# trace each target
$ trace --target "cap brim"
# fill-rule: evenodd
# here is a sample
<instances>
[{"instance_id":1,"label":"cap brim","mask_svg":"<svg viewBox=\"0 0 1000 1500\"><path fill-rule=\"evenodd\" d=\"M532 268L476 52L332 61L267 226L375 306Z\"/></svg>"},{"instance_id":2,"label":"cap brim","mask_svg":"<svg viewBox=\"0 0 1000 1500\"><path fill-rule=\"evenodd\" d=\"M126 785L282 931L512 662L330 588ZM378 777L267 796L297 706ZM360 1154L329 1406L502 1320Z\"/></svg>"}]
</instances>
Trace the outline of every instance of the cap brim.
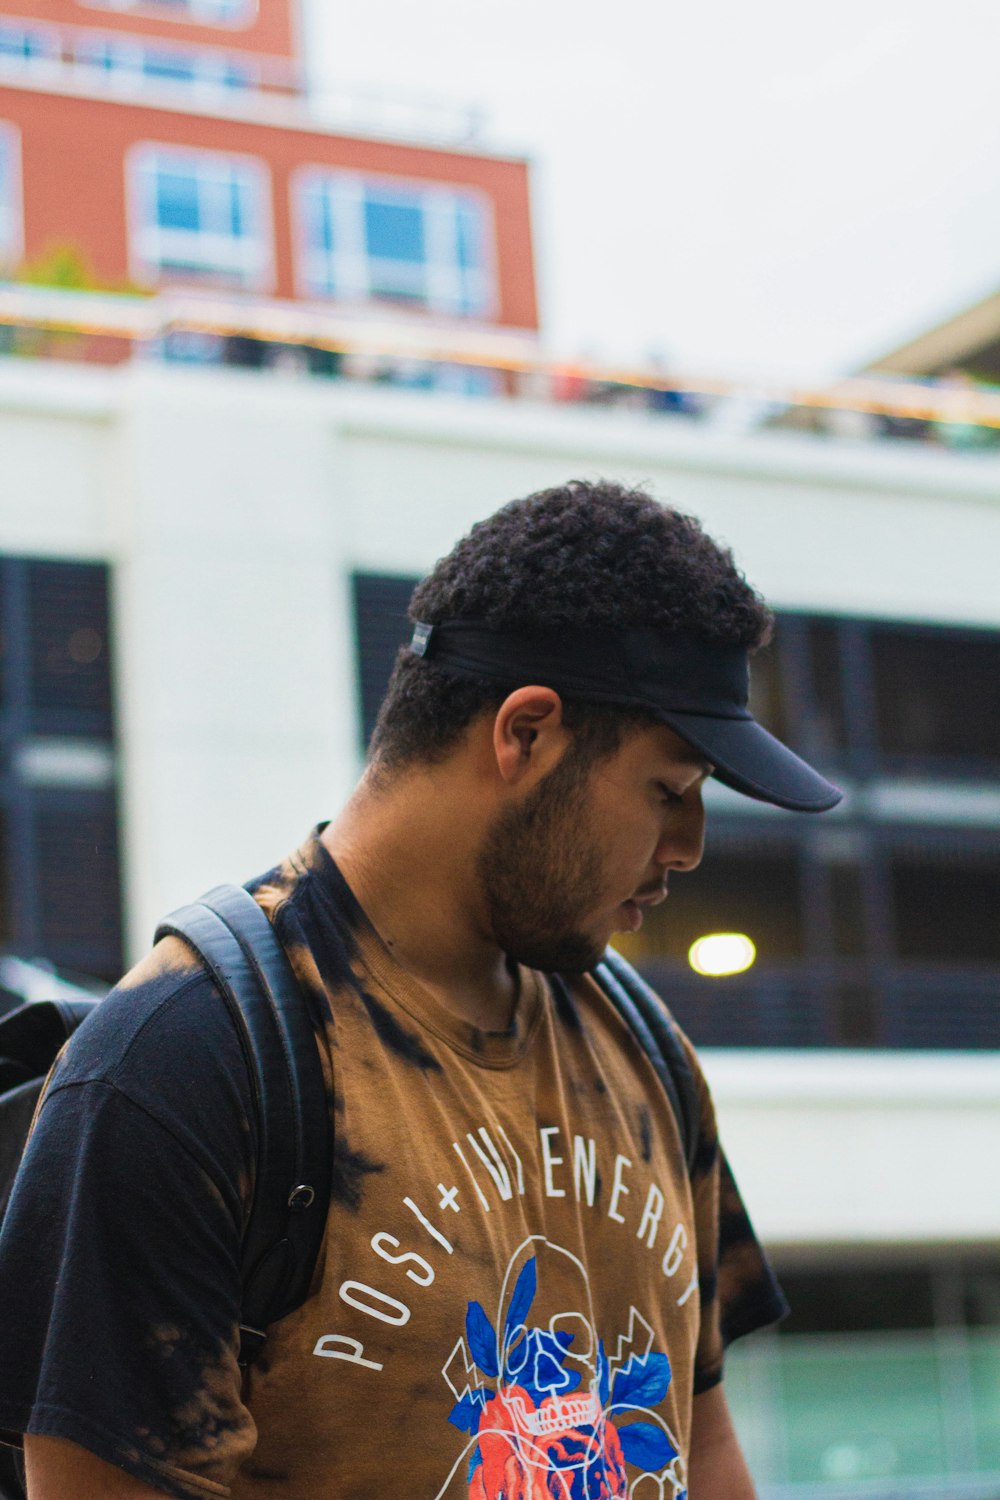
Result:
<instances>
[{"instance_id":1,"label":"cap brim","mask_svg":"<svg viewBox=\"0 0 1000 1500\"><path fill-rule=\"evenodd\" d=\"M811 812L827 811L841 802L844 794L753 719L724 718L659 710L660 717L713 764L715 778L744 795L794 811Z\"/></svg>"}]
</instances>

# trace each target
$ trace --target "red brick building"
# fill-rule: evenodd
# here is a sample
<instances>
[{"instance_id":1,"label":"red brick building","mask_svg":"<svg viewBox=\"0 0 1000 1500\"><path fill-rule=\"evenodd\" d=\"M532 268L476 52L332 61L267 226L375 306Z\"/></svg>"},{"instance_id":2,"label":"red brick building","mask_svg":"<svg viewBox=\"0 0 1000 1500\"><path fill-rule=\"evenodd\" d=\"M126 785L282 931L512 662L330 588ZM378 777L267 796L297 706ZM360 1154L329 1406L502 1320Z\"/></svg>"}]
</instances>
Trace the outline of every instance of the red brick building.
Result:
<instances>
[{"instance_id":1,"label":"red brick building","mask_svg":"<svg viewBox=\"0 0 1000 1500\"><path fill-rule=\"evenodd\" d=\"M334 132L312 114L304 84L301 26L296 0L23 0L0 10L0 264L9 273L62 247L73 247L102 286L193 286L349 308L387 306L431 319L532 330L538 327L526 162L471 150Z\"/></svg>"}]
</instances>

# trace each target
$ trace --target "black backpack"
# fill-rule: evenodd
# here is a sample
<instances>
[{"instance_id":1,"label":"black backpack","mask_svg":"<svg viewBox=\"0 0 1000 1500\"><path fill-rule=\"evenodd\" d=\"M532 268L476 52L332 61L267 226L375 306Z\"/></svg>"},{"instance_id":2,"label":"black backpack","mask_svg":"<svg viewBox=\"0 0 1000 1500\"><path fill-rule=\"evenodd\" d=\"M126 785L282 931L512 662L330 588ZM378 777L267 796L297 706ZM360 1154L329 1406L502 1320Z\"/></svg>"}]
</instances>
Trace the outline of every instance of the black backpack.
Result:
<instances>
[{"instance_id":1,"label":"black backpack","mask_svg":"<svg viewBox=\"0 0 1000 1500\"><path fill-rule=\"evenodd\" d=\"M221 886L167 917L155 937L180 936L197 951L228 1005L241 1042L256 1102L259 1148L254 1198L243 1241L240 1365L249 1366L265 1343L267 1327L300 1306L306 1297L325 1228L330 1188L332 1145L328 1106L315 1034L318 1022L265 912L242 886ZM99 1001L30 1002L0 1020L0 1224L45 1078L61 1046ZM655 993L620 955L609 948L593 975L632 1030L657 1073L677 1118L689 1172L697 1149L698 1103L692 1074L672 1020ZM22 1500L24 1493L12 1450L0 1449L0 1500Z\"/></svg>"}]
</instances>

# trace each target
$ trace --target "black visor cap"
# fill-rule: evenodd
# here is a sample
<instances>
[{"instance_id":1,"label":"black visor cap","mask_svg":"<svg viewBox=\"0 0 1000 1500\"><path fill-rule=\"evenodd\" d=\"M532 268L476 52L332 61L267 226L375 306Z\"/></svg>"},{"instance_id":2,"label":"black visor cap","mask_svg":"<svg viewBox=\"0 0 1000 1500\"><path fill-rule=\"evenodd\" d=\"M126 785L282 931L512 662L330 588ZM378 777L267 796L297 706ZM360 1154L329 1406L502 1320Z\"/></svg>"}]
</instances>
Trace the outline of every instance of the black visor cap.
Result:
<instances>
[{"instance_id":1,"label":"black visor cap","mask_svg":"<svg viewBox=\"0 0 1000 1500\"><path fill-rule=\"evenodd\" d=\"M711 762L715 778L746 796L794 811L823 812L841 802L843 793L755 721L748 709L749 672L747 650L680 633L667 635L648 628L606 629L582 627L548 631L544 635L494 630L478 620L451 620L432 626L417 624L411 645L413 652L458 675L486 678L510 688L533 682L577 699L644 709L673 730Z\"/></svg>"},{"instance_id":2,"label":"black visor cap","mask_svg":"<svg viewBox=\"0 0 1000 1500\"><path fill-rule=\"evenodd\" d=\"M711 761L715 779L745 795L792 811L821 812L830 810L841 802L844 794L751 717L746 719L728 719L654 710L662 721Z\"/></svg>"}]
</instances>

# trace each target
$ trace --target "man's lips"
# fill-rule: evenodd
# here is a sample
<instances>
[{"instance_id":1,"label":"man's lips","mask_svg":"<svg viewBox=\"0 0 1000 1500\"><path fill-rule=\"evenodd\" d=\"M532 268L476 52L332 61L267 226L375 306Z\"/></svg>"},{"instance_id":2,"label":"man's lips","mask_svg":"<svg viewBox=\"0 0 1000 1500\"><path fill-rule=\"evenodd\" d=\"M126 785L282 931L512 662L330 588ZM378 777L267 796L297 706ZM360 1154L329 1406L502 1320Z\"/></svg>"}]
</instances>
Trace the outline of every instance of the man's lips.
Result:
<instances>
[{"instance_id":1,"label":"man's lips","mask_svg":"<svg viewBox=\"0 0 1000 1500\"><path fill-rule=\"evenodd\" d=\"M642 928L645 911L662 903L666 898L668 893L666 887L662 886L655 891L644 895L638 895L623 902L621 908L625 914L626 920L625 925L627 931L638 931Z\"/></svg>"},{"instance_id":2,"label":"man's lips","mask_svg":"<svg viewBox=\"0 0 1000 1500\"><path fill-rule=\"evenodd\" d=\"M667 898L668 890L665 884L657 887L653 892L640 893L630 899L633 904L643 908L653 907L660 904Z\"/></svg>"}]
</instances>

